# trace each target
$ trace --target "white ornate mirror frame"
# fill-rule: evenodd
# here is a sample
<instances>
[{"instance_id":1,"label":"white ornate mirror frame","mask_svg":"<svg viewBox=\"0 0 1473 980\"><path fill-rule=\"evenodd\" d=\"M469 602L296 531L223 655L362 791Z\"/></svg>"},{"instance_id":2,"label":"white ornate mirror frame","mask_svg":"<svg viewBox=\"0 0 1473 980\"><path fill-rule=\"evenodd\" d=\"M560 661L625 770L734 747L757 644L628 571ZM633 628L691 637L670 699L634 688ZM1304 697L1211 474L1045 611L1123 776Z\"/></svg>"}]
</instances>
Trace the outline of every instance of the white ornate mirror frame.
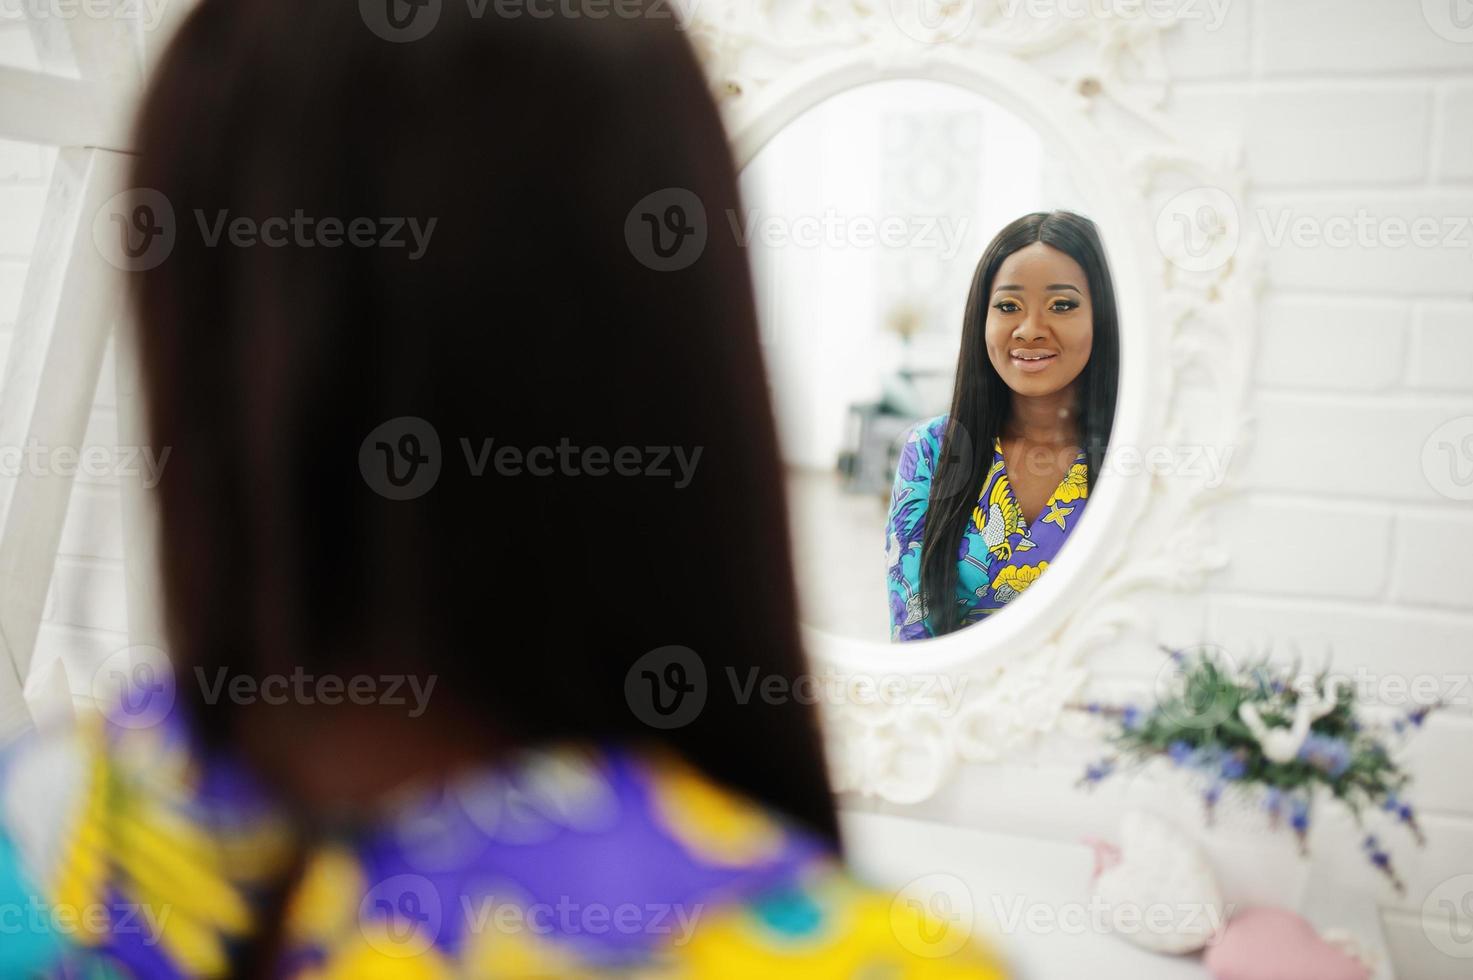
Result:
<instances>
[{"instance_id":1,"label":"white ornate mirror frame","mask_svg":"<svg viewBox=\"0 0 1473 980\"><path fill-rule=\"evenodd\" d=\"M1050 145L1062 149L1102 231L1115 279L1122 327L1121 392L1111 445L1171 457L1162 476L1120 458L1093 493L1089 520L1083 521L1060 561L1000 616L982 627L898 647L804 629L818 672L850 695L822 698L835 789L915 803L937 792L959 762L992 760L1055 727L1086 681L1086 657L1127 626L1151 628L1141 596L1146 589L1191 589L1228 559L1211 532L1210 511L1222 488L1202 473L1197 449L1242 450L1248 428L1245 402L1255 320L1258 250L1240 225L1237 208L1244 182L1236 147L1191 142L1160 109L1167 88L1160 36L1178 25L1181 14L1031 18L1007 0L955 0L935 23L923 23L916 0L890 0L870 6L833 0L721 3L710 0L691 9L687 24L722 107L741 168L785 125L826 98L855 85L892 78L921 78L953 83L987 96L1037 127ZM874 682L903 673L910 696L876 699ZM938 704L932 680L944 675L956 686L957 700Z\"/></svg>"}]
</instances>

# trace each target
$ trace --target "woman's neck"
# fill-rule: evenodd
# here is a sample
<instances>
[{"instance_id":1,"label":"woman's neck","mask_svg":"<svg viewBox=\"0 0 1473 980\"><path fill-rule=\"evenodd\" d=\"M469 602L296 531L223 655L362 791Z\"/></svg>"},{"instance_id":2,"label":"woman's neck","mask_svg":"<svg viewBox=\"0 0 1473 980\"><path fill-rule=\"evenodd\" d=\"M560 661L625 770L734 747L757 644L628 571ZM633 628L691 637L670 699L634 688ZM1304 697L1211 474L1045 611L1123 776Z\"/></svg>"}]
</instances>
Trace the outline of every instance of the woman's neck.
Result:
<instances>
[{"instance_id":1,"label":"woman's neck","mask_svg":"<svg viewBox=\"0 0 1473 980\"><path fill-rule=\"evenodd\" d=\"M413 719L381 707L345 705L333 707L283 705L243 711L242 740L246 757L266 780L298 807L316 814L371 810L406 786L422 781L448 778L459 769L496 760L500 755L498 741L467 718L449 718L444 710Z\"/></svg>"},{"instance_id":2,"label":"woman's neck","mask_svg":"<svg viewBox=\"0 0 1473 980\"><path fill-rule=\"evenodd\" d=\"M1039 396L1025 396L1014 393L1012 397L1011 410L1002 427L1003 438L1023 441L1031 445L1054 446L1071 445L1077 443L1080 429L1077 408L1077 397L1075 389L1072 385L1051 394Z\"/></svg>"}]
</instances>

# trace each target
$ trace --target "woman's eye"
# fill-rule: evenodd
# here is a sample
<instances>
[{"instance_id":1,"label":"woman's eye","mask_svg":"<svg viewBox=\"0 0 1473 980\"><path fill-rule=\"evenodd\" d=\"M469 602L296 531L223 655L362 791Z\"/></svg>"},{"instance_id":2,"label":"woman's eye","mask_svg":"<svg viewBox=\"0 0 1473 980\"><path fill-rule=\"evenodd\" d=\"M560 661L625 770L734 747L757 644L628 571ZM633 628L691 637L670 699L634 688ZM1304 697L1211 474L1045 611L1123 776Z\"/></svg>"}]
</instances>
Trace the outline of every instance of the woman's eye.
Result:
<instances>
[{"instance_id":1,"label":"woman's eye","mask_svg":"<svg viewBox=\"0 0 1473 980\"><path fill-rule=\"evenodd\" d=\"M1008 300L1004 300L993 304L995 308L1004 313L1009 313L1016 312L1019 308L1016 303Z\"/></svg>"},{"instance_id":2,"label":"woman's eye","mask_svg":"<svg viewBox=\"0 0 1473 980\"><path fill-rule=\"evenodd\" d=\"M1078 307L1078 303L1071 300L1057 300L1050 308L1055 312L1065 312Z\"/></svg>"}]
</instances>

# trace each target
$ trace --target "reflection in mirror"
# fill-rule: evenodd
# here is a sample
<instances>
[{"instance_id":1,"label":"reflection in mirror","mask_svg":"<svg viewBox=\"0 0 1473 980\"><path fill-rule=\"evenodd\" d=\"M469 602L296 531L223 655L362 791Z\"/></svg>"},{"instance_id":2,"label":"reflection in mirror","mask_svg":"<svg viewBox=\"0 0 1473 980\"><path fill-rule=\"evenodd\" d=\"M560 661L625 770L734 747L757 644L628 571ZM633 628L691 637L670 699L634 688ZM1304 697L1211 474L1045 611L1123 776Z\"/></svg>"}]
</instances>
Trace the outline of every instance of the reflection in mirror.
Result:
<instances>
[{"instance_id":1,"label":"reflection in mirror","mask_svg":"<svg viewBox=\"0 0 1473 980\"><path fill-rule=\"evenodd\" d=\"M765 145L741 174L745 213L727 218L750 248L769 376L787 471L797 573L805 623L829 633L875 641L920 639L972 625L995 614L1046 570L1082 514L1113 416L1117 350L1113 292L1094 225L1074 213L1020 220L1030 212L1088 212L1061 152L1028 122L973 91L941 82L907 79L871 83L837 94L802 114ZM953 595L951 608L930 608L921 595Z\"/></svg>"}]
</instances>

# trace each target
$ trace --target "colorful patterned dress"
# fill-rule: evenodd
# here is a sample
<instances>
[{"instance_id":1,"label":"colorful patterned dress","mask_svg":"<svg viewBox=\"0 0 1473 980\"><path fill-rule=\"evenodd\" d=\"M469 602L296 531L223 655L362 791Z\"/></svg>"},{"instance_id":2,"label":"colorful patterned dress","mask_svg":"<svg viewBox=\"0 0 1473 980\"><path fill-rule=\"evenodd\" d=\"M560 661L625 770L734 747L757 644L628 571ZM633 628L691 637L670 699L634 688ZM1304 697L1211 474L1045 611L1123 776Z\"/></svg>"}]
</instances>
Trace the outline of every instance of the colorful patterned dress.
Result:
<instances>
[{"instance_id":1,"label":"colorful patterned dress","mask_svg":"<svg viewBox=\"0 0 1473 980\"><path fill-rule=\"evenodd\" d=\"M1047 502L1040 520L1030 527L1012 491L999 440L994 438L992 463L963 534L958 551L958 581L954 598L963 626L982 621L1024 591L1046 570L1083 514L1088 496L1086 456L1082 450ZM913 427L905 437L891 494L886 543L892 640L903 641L935 636L920 586L921 550L934 470L947 420L943 414Z\"/></svg>"},{"instance_id":2,"label":"colorful patterned dress","mask_svg":"<svg viewBox=\"0 0 1473 980\"><path fill-rule=\"evenodd\" d=\"M18 746L0 759L0 977L161 978L228 976L237 969L242 945L262 926L263 896L301 868L286 905L277 976L329 980L609 976L669 977L1003 977L998 965L976 942L956 943L957 924L926 917L914 904L854 884L820 842L710 781L672 754L561 743L402 797L373 818L336 829L306 845L237 765L202 753L177 721L139 730L99 726Z\"/></svg>"}]
</instances>

